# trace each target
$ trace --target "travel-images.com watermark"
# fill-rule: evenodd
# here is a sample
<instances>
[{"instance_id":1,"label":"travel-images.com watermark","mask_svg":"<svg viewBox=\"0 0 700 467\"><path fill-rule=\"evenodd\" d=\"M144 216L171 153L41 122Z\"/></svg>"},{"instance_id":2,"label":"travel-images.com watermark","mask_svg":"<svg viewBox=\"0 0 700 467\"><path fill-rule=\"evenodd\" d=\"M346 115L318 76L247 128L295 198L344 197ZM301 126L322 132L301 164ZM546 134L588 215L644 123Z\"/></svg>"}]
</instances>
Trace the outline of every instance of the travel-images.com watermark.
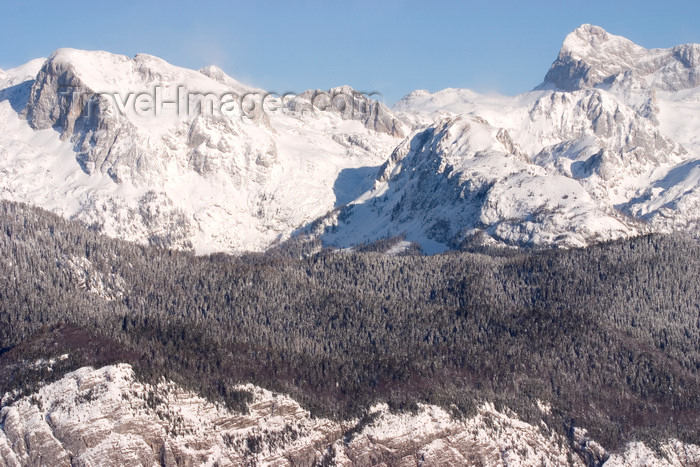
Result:
<instances>
[{"instance_id":1,"label":"travel-images.com watermark","mask_svg":"<svg viewBox=\"0 0 700 467\"><path fill-rule=\"evenodd\" d=\"M81 114L91 117L99 106L100 112L110 114L133 115L144 118L165 116L194 117L199 115L225 117L252 120L266 114L278 112L291 113L298 113L322 111L333 111L339 113L345 118L357 119L372 114L383 96L378 92L361 92L345 87L329 91L307 91L300 94L291 92L281 93L260 91L215 93L190 91L184 86L178 86L174 89L155 86L151 90L130 93L94 92L71 86L59 86L59 96L82 104Z\"/></svg>"}]
</instances>

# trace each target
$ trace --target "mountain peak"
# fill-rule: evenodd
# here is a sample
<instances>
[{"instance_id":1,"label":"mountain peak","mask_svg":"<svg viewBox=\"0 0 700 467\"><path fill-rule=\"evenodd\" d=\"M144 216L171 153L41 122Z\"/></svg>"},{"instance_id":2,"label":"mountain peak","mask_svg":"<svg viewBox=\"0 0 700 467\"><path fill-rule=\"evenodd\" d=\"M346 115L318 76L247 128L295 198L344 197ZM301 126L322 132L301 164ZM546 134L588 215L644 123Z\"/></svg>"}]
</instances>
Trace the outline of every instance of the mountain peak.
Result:
<instances>
[{"instance_id":1,"label":"mountain peak","mask_svg":"<svg viewBox=\"0 0 700 467\"><path fill-rule=\"evenodd\" d=\"M566 91L595 87L614 80L618 76L627 73L641 77L648 77L647 81L655 88L665 91L673 91L690 88L700 85L700 45L696 44L683 45L668 49L647 49L624 37L611 34L601 27L589 24L583 24L566 36L557 58L546 75L542 88L552 87Z\"/></svg>"},{"instance_id":2,"label":"mountain peak","mask_svg":"<svg viewBox=\"0 0 700 467\"><path fill-rule=\"evenodd\" d=\"M209 65L198 70L203 75L226 86L234 89L238 92L244 93L257 90L253 88L245 85L229 75L222 69L215 65Z\"/></svg>"},{"instance_id":3,"label":"mountain peak","mask_svg":"<svg viewBox=\"0 0 700 467\"><path fill-rule=\"evenodd\" d=\"M224 71L219 67L215 65L209 65L198 70L203 74L213 79L222 78L226 75Z\"/></svg>"},{"instance_id":4,"label":"mountain peak","mask_svg":"<svg viewBox=\"0 0 700 467\"><path fill-rule=\"evenodd\" d=\"M0 187L17 198L55 209L113 236L175 248L195 248L197 252L263 250L304 228L340 248L400 235L434 252L482 240L511 246L582 245L657 228L642 226L617 215L617 209L652 219L663 205L665 219L695 225L696 172L658 181L664 170L698 156L694 101L673 102L657 89L686 89L700 80L700 45L648 50L594 25L583 25L568 35L547 79L558 91L528 93L518 96L482 96L470 90L414 91L390 110L372 94L344 86L287 96L280 107L262 91L246 88L213 64L198 71L178 67L151 55L124 56L101 51L58 49L45 62L35 61L19 75L8 69L0 84L0 132L1 171L19 175L4 178ZM337 226L338 233L314 230L318 228ZM689 164L677 171L682 175L697 167ZM31 164L16 163L31 154ZM666 189L681 184L683 190Z\"/></svg>"},{"instance_id":5,"label":"mountain peak","mask_svg":"<svg viewBox=\"0 0 700 467\"><path fill-rule=\"evenodd\" d=\"M628 52L640 52L645 50L624 37L611 34L601 27L589 24L583 24L567 35L564 41L559 56L566 55L578 58L584 58L604 53L618 54Z\"/></svg>"},{"instance_id":6,"label":"mountain peak","mask_svg":"<svg viewBox=\"0 0 700 467\"><path fill-rule=\"evenodd\" d=\"M127 56L99 50L86 50L70 48L59 48L52 53L46 61L57 64L69 64L80 68L84 65L88 67L98 60L120 61L125 62L131 60Z\"/></svg>"}]
</instances>

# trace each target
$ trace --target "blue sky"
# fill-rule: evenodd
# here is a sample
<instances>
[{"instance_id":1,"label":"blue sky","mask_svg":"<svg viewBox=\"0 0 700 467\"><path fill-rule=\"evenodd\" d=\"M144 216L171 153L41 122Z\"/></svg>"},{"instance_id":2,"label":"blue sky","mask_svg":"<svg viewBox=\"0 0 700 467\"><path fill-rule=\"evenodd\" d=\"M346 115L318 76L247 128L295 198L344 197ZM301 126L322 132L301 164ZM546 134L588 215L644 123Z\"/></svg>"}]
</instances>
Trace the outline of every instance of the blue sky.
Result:
<instances>
[{"instance_id":1,"label":"blue sky","mask_svg":"<svg viewBox=\"0 0 700 467\"><path fill-rule=\"evenodd\" d=\"M277 92L292 91L348 84L361 91L381 91L389 104L415 89L439 90L448 87L466 87L482 92L513 94L529 90L540 83L567 33L582 23L598 24L612 33L622 35L646 47L669 47L680 43L700 42L700 1L569 1L547 2L525 1L417 1L343 2L299 1L215 2L207 0L192 2L114 2L50 1L0 1L0 68L10 68L63 47L106 50L131 56L140 52L157 55L176 65L197 68L214 63L239 80Z\"/></svg>"}]
</instances>

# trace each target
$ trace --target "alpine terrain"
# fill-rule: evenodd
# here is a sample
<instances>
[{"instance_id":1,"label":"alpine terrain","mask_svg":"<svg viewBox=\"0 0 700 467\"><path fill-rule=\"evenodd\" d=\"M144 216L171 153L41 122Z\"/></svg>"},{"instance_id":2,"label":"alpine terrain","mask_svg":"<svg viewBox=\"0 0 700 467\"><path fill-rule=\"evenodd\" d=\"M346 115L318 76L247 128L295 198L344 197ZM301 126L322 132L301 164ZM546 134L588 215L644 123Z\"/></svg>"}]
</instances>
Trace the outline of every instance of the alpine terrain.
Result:
<instances>
[{"instance_id":1,"label":"alpine terrain","mask_svg":"<svg viewBox=\"0 0 700 467\"><path fill-rule=\"evenodd\" d=\"M116 238L200 252L260 251L303 231L322 236L324 244L341 247L402 235L430 254L475 243L513 246L580 246L652 232L698 231L698 191L700 148L698 112L700 45L690 44L662 50L647 50L594 26L583 25L567 37L557 58L538 89L515 97L480 95L467 90L414 91L391 109L348 87L264 100L265 92L244 86L214 67L193 71L175 67L155 57L141 54L131 58L107 53L60 49L51 56L2 73L0 84L2 197L41 206ZM238 98L220 106L206 98L228 94ZM137 102L144 94L155 100L158 92L161 104Z\"/></svg>"}]
</instances>

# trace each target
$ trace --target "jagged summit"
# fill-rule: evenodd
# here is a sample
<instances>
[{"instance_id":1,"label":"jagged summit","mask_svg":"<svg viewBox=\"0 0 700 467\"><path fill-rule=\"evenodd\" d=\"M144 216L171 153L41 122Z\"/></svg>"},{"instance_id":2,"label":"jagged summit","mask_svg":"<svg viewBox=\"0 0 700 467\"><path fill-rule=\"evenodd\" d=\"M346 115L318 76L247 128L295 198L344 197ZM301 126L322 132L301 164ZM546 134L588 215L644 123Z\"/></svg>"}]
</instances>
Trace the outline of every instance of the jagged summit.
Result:
<instances>
[{"instance_id":1,"label":"jagged summit","mask_svg":"<svg viewBox=\"0 0 700 467\"><path fill-rule=\"evenodd\" d=\"M644 78L651 86L663 91L675 91L700 86L700 44L686 44L667 49L646 49L623 37L611 34L600 27L588 24L584 24L568 35L564 41L558 56L548 72L541 88L553 87L562 90L569 91L602 85L614 81L616 77L626 74Z\"/></svg>"},{"instance_id":2,"label":"jagged summit","mask_svg":"<svg viewBox=\"0 0 700 467\"><path fill-rule=\"evenodd\" d=\"M198 71L208 77L212 79L221 83L224 83L228 81L236 81L228 75L219 67L215 65L209 65L202 68Z\"/></svg>"}]
</instances>

